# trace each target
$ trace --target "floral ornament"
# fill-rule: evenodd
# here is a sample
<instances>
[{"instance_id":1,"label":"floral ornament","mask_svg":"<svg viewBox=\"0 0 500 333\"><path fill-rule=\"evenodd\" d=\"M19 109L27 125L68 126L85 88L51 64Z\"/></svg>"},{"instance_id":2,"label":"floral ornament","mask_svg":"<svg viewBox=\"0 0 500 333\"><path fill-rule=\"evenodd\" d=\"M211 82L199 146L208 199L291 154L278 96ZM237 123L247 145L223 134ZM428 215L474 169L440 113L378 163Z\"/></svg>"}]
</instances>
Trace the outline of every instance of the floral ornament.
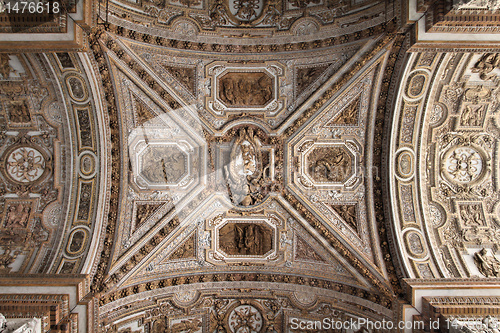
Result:
<instances>
[{"instance_id":1,"label":"floral ornament","mask_svg":"<svg viewBox=\"0 0 500 333\"><path fill-rule=\"evenodd\" d=\"M10 176L15 180L24 183L32 182L41 177L45 169L45 160L41 153L33 148L23 147L14 150L9 156L7 160L7 170Z\"/></svg>"},{"instance_id":2,"label":"floral ornament","mask_svg":"<svg viewBox=\"0 0 500 333\"><path fill-rule=\"evenodd\" d=\"M246 305L240 305L233 310L229 317L229 324L230 328L233 333L255 333L260 332L263 325L263 320L261 315L257 309L252 306Z\"/></svg>"}]
</instances>

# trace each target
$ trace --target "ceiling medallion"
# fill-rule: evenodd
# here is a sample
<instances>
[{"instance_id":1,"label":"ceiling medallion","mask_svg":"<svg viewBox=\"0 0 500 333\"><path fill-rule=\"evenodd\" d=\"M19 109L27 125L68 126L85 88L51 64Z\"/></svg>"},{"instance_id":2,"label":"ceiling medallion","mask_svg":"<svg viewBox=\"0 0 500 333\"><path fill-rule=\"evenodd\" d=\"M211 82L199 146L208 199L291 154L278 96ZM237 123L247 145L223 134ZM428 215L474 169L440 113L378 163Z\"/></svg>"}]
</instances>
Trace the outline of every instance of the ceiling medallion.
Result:
<instances>
[{"instance_id":1,"label":"ceiling medallion","mask_svg":"<svg viewBox=\"0 0 500 333\"><path fill-rule=\"evenodd\" d=\"M480 177L483 172L483 168L484 162L479 152L472 147L468 146L466 147L458 147L450 150L444 160L444 171L445 173L451 181L463 184L467 184L476 180Z\"/></svg>"},{"instance_id":2,"label":"ceiling medallion","mask_svg":"<svg viewBox=\"0 0 500 333\"><path fill-rule=\"evenodd\" d=\"M442 174L446 179L452 183L463 186L469 186L480 182L489 171L489 160L487 152L477 145L467 142L466 144L453 147L453 146L446 150L444 152L441 159L441 166Z\"/></svg>"},{"instance_id":3,"label":"ceiling medallion","mask_svg":"<svg viewBox=\"0 0 500 333\"><path fill-rule=\"evenodd\" d=\"M215 21L224 21L225 16L230 21L239 26L251 26L259 24L264 18L266 13L268 12L269 4L269 0L224 0L220 1L217 1L211 11L211 18Z\"/></svg>"},{"instance_id":4,"label":"ceiling medallion","mask_svg":"<svg viewBox=\"0 0 500 333\"><path fill-rule=\"evenodd\" d=\"M6 169L9 176L16 181L24 183L30 183L40 178L45 168L45 160L42 154L36 149L28 147L20 147L11 152L7 159Z\"/></svg>"},{"instance_id":5,"label":"ceiling medallion","mask_svg":"<svg viewBox=\"0 0 500 333\"><path fill-rule=\"evenodd\" d=\"M239 305L234 309L230 312L228 320L229 328L233 333L255 333L260 332L263 326L263 318L260 312L256 308L251 305Z\"/></svg>"},{"instance_id":6,"label":"ceiling medallion","mask_svg":"<svg viewBox=\"0 0 500 333\"><path fill-rule=\"evenodd\" d=\"M28 185L42 180L50 172L48 163L50 159L42 150L32 145L26 145L15 145L9 148L4 155L4 162L2 166L2 170L9 180L17 184Z\"/></svg>"}]
</instances>

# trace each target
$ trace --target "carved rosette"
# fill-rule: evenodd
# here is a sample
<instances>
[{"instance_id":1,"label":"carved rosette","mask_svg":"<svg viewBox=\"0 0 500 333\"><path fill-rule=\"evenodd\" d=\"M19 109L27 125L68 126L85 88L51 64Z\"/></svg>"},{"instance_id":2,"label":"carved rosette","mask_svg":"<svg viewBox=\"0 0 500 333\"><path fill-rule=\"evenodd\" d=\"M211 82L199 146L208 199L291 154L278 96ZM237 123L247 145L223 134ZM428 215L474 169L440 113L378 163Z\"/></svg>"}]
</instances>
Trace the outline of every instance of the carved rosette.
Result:
<instances>
[{"instance_id":1,"label":"carved rosette","mask_svg":"<svg viewBox=\"0 0 500 333\"><path fill-rule=\"evenodd\" d=\"M251 305L245 304L243 305L239 305L230 311L228 317L228 327L232 333L256 333L261 332L264 325L264 320L263 316L258 309Z\"/></svg>"},{"instance_id":2,"label":"carved rosette","mask_svg":"<svg viewBox=\"0 0 500 333\"><path fill-rule=\"evenodd\" d=\"M13 182L19 184L32 184L43 179L51 171L50 162L50 158L46 152L42 148L31 145L14 145L7 150L2 158L4 161L3 169L6 176Z\"/></svg>"},{"instance_id":3,"label":"carved rosette","mask_svg":"<svg viewBox=\"0 0 500 333\"><path fill-rule=\"evenodd\" d=\"M443 149L441 152L441 177L454 184L461 186L471 186L478 183L491 172L490 159L488 152L479 146L473 145L461 146L452 146L448 149Z\"/></svg>"}]
</instances>

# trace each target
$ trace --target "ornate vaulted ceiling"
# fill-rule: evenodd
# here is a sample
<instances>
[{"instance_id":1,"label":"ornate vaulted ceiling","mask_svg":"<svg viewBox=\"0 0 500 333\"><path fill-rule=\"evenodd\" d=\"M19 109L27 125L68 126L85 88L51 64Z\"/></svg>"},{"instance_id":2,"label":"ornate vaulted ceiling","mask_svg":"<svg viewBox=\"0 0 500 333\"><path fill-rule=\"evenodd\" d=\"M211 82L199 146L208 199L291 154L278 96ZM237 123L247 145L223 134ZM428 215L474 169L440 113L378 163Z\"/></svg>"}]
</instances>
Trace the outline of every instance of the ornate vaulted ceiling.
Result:
<instances>
[{"instance_id":1,"label":"ornate vaulted ceiling","mask_svg":"<svg viewBox=\"0 0 500 333\"><path fill-rule=\"evenodd\" d=\"M390 318L394 299L393 283L397 284L394 267L383 258L390 257L387 239L372 211L382 209L380 198L374 199L373 187L380 187L380 158L373 153L382 145L378 104L387 91L380 83L394 65L389 56L395 51L394 40L384 35L326 49L276 54L222 54L200 50L183 53L173 48L143 42L144 36L131 40L129 31L103 32L94 48L101 66L109 66L102 72L109 103L116 102L116 109L109 115L117 130L113 140L112 201L119 209L109 213L107 237L114 238L113 249L106 251L94 281L96 290L102 293L101 302L105 327L139 308L148 313L144 320L154 323L163 318L156 308L168 306L192 308L197 315L183 318L207 327L225 324L222 317L231 315L240 304L232 290L244 288L238 293L264 293L246 306L264 315L273 302L296 302L300 308L321 308L340 301L341 316L354 317L369 314L373 319ZM261 325L282 325L296 310L290 303L288 315L276 310L275 316L262 319ZM223 302L219 308L210 305L214 296ZM282 297L271 297L271 290L281 290ZM220 285L229 286L228 292L220 292Z\"/></svg>"},{"instance_id":2,"label":"ornate vaulted ceiling","mask_svg":"<svg viewBox=\"0 0 500 333\"><path fill-rule=\"evenodd\" d=\"M60 47L52 44L34 53L0 53L0 271L0 310L15 317L12 304L44 319L44 329L89 332L300 332L290 326L292 319L349 321L363 318L376 322L438 316L440 309L462 301L445 296L421 301L426 289L445 289L475 283L479 297L496 295L498 224L498 53L442 52L417 42L406 11L414 5L374 1L123 1L95 4L93 28L85 27L84 51L52 52ZM498 304L498 299L477 302Z\"/></svg>"}]
</instances>

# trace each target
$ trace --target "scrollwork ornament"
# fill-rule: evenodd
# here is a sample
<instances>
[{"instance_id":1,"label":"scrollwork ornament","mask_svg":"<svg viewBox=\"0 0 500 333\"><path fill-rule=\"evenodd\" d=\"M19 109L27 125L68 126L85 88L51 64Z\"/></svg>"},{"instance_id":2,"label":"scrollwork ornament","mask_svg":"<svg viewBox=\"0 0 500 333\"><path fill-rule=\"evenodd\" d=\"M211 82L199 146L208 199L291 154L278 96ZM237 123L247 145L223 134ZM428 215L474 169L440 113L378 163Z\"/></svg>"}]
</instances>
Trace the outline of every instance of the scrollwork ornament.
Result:
<instances>
[{"instance_id":1,"label":"scrollwork ornament","mask_svg":"<svg viewBox=\"0 0 500 333\"><path fill-rule=\"evenodd\" d=\"M443 218L442 214L440 210L437 206L430 204L428 208L429 215L431 219L431 223L435 226L440 226L443 220Z\"/></svg>"},{"instance_id":2,"label":"scrollwork ornament","mask_svg":"<svg viewBox=\"0 0 500 333\"><path fill-rule=\"evenodd\" d=\"M462 239L462 236L455 222L453 221L449 221L447 225L445 227L442 232L443 238L446 244L450 244L453 247L457 249L465 249Z\"/></svg>"},{"instance_id":3,"label":"scrollwork ornament","mask_svg":"<svg viewBox=\"0 0 500 333\"><path fill-rule=\"evenodd\" d=\"M429 120L431 124L437 124L442 118L445 112L442 105L436 104L435 104L432 109L431 114Z\"/></svg>"},{"instance_id":4,"label":"scrollwork ornament","mask_svg":"<svg viewBox=\"0 0 500 333\"><path fill-rule=\"evenodd\" d=\"M444 91L443 98L445 102L451 106L450 110L456 110L456 108L460 99L464 92L463 85L462 83L454 82L452 82Z\"/></svg>"}]
</instances>

